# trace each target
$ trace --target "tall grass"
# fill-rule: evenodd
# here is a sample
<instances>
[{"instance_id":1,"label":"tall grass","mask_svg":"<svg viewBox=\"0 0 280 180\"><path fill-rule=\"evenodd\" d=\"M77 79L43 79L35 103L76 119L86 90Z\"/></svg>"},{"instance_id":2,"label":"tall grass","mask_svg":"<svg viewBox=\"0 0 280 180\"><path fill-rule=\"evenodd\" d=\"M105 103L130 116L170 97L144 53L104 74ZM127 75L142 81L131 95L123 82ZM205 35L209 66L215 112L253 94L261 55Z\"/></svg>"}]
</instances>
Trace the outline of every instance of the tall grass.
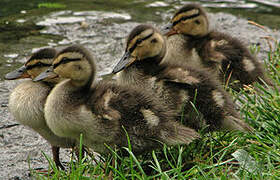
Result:
<instances>
[{"instance_id":1,"label":"tall grass","mask_svg":"<svg viewBox=\"0 0 280 180\"><path fill-rule=\"evenodd\" d=\"M247 88L238 92L231 91L238 105L243 118L247 122L255 129L255 133L247 134L239 132L215 132L202 134L202 138L193 142L187 146L181 146L167 147L165 144L161 149L150 152L140 156L135 156L132 151L130 145L126 148L121 149L129 156L123 156L121 151L111 149L111 155L96 164L89 156L76 163L71 159L68 171L62 171L56 168L48 157L53 174L41 175L33 171L34 176L39 179L138 179L233 179L280 179L280 100L279 91L280 83L279 79L280 61L280 43L274 52L269 53L266 62L266 68L268 69L269 75L275 82L275 88L257 84L250 88Z\"/></svg>"}]
</instances>

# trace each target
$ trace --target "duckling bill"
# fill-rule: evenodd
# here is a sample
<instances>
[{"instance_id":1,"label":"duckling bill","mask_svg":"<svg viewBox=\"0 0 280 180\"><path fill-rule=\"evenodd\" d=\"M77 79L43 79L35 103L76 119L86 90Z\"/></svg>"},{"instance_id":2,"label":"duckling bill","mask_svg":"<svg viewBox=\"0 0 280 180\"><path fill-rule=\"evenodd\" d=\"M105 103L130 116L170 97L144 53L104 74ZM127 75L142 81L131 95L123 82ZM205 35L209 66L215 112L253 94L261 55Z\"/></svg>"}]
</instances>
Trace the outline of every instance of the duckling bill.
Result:
<instances>
[{"instance_id":1,"label":"duckling bill","mask_svg":"<svg viewBox=\"0 0 280 180\"><path fill-rule=\"evenodd\" d=\"M169 145L182 144L188 144L193 140L198 138L199 134L194 130L180 124L175 121L175 114L172 110L168 110L163 102L153 97L153 95L147 91L132 87L119 85L109 82L99 81L101 82L95 82L96 69L94 59L87 49L81 46L75 45L67 48L58 53L51 67L45 72L33 80L38 81L47 78L52 74L56 74L60 77L65 78L65 80L56 85L48 97L45 106L45 116L47 123L50 128L57 136L79 140L80 134L83 133L83 143L88 147L99 153L104 154L108 153L108 150L104 144L113 147L119 147L128 146L127 142L126 131L129 137L132 148L134 153L139 154L152 149L160 147L162 142Z\"/></svg>"},{"instance_id":2,"label":"duckling bill","mask_svg":"<svg viewBox=\"0 0 280 180\"><path fill-rule=\"evenodd\" d=\"M23 66L5 75L5 79L8 80L14 80L24 78L30 78L30 75L27 74L27 70L25 65L23 65Z\"/></svg>"}]
</instances>

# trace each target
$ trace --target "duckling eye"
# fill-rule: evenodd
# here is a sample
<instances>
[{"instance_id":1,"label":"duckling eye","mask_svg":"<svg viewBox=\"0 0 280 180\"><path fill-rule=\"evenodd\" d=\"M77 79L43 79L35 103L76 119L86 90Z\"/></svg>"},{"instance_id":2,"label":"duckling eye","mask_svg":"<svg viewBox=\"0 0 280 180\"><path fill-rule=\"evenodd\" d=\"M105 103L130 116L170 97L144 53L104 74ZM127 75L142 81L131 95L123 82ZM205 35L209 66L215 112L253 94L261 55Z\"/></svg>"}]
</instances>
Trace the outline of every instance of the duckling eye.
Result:
<instances>
[{"instance_id":1,"label":"duckling eye","mask_svg":"<svg viewBox=\"0 0 280 180\"><path fill-rule=\"evenodd\" d=\"M137 39L136 43L139 44L142 42L142 39Z\"/></svg>"},{"instance_id":2,"label":"duckling eye","mask_svg":"<svg viewBox=\"0 0 280 180\"><path fill-rule=\"evenodd\" d=\"M65 57L63 57L60 62L59 64L65 64L69 62L69 58Z\"/></svg>"},{"instance_id":3,"label":"duckling eye","mask_svg":"<svg viewBox=\"0 0 280 180\"><path fill-rule=\"evenodd\" d=\"M64 57L60 60L64 62L68 60L68 58L66 57Z\"/></svg>"},{"instance_id":4,"label":"duckling eye","mask_svg":"<svg viewBox=\"0 0 280 180\"><path fill-rule=\"evenodd\" d=\"M156 40L155 38L151 40L151 43L156 43L157 42L157 38Z\"/></svg>"},{"instance_id":5,"label":"duckling eye","mask_svg":"<svg viewBox=\"0 0 280 180\"><path fill-rule=\"evenodd\" d=\"M199 20L195 20L196 25L197 24L200 24L200 21Z\"/></svg>"}]
</instances>

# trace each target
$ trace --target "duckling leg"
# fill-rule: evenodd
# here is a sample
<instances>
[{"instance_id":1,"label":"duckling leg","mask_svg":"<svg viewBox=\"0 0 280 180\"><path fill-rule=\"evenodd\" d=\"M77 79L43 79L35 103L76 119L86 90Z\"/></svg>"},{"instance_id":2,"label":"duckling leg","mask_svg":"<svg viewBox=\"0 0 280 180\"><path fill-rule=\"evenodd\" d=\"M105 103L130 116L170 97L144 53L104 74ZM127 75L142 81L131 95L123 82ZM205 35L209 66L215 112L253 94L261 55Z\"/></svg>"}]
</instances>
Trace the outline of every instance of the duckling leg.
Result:
<instances>
[{"instance_id":1,"label":"duckling leg","mask_svg":"<svg viewBox=\"0 0 280 180\"><path fill-rule=\"evenodd\" d=\"M64 166L61 164L59 157L59 153L60 147L56 146L52 146L51 148L52 148L53 159L57 167L62 168L60 169L65 170Z\"/></svg>"},{"instance_id":2,"label":"duckling leg","mask_svg":"<svg viewBox=\"0 0 280 180\"><path fill-rule=\"evenodd\" d=\"M85 153L89 154L89 152L87 151L85 146L83 145L82 144L81 155L80 154L80 148L76 146L74 147L74 151L76 156L78 160L79 161L80 161L85 157Z\"/></svg>"},{"instance_id":3,"label":"duckling leg","mask_svg":"<svg viewBox=\"0 0 280 180\"><path fill-rule=\"evenodd\" d=\"M112 180L113 178L113 172L111 169L108 175L108 180ZM113 156L112 160L112 164L111 162L112 167L115 167L115 159Z\"/></svg>"}]
</instances>

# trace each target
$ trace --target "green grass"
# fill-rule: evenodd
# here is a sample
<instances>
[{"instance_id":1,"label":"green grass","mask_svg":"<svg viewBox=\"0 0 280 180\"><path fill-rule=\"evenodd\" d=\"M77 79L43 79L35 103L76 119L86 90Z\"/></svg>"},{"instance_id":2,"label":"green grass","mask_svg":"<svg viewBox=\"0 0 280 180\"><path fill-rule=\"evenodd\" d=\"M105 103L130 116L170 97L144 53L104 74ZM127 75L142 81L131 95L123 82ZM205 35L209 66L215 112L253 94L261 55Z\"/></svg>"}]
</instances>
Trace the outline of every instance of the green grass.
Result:
<instances>
[{"instance_id":1,"label":"green grass","mask_svg":"<svg viewBox=\"0 0 280 180\"><path fill-rule=\"evenodd\" d=\"M57 3L39 3L38 6L40 8L44 8L57 9L61 9L62 7L62 9L66 7L66 5L65 4Z\"/></svg>"},{"instance_id":2,"label":"green grass","mask_svg":"<svg viewBox=\"0 0 280 180\"><path fill-rule=\"evenodd\" d=\"M278 89L259 85L257 83L254 88L243 90L240 92L232 92L240 109L242 116L256 131L251 134L246 134L239 132L215 132L202 134L202 138L193 142L187 146L177 146L171 147L163 146L163 148L140 156L135 156L131 150L131 147L123 148L122 152L115 150L111 150L112 154L104 159L105 163L101 161L96 164L89 156L75 164L72 158L69 164L70 170L66 171L58 170L54 165L49 158L47 158L50 163L50 167L53 171L53 174L41 175L33 171L33 176L39 179L80 179L84 180L91 179L108 179L110 173L114 179L222 179L280 179L280 97ZM279 75L280 71L280 43L276 51L268 54L268 60L266 60L266 66L272 79L274 80L276 85L280 87ZM122 156L123 151L128 153L128 156Z\"/></svg>"}]
</instances>

